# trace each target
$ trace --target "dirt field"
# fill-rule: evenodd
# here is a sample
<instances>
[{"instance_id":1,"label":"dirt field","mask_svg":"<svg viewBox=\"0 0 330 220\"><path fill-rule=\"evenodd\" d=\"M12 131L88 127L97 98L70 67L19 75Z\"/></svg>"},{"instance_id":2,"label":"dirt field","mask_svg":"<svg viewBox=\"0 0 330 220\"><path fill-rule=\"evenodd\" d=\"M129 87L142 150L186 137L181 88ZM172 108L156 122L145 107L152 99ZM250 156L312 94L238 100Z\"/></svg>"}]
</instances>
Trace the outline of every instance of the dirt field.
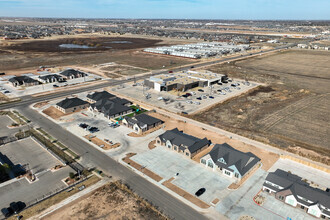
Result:
<instances>
[{"instance_id":1,"label":"dirt field","mask_svg":"<svg viewBox=\"0 0 330 220\"><path fill-rule=\"evenodd\" d=\"M104 186L88 195L47 216L43 219L52 220L63 219L61 220L95 219L168 219L162 215L151 205L145 201L139 198L126 187L118 182L114 182Z\"/></svg>"},{"instance_id":2,"label":"dirt field","mask_svg":"<svg viewBox=\"0 0 330 220\"><path fill-rule=\"evenodd\" d=\"M57 109L53 106L50 107L42 111L45 114L56 120L64 116L79 112L79 110L75 111L76 112L64 113Z\"/></svg>"},{"instance_id":3,"label":"dirt field","mask_svg":"<svg viewBox=\"0 0 330 220\"><path fill-rule=\"evenodd\" d=\"M145 69L128 66L122 65L112 65L114 66L105 67L100 69L103 70L108 71L108 73L118 75L134 75L146 72L149 70L147 69Z\"/></svg>"},{"instance_id":4,"label":"dirt field","mask_svg":"<svg viewBox=\"0 0 330 220\"><path fill-rule=\"evenodd\" d=\"M213 66L207 69L217 72L226 74L230 77L240 78L267 84L267 86L262 86L247 94L234 98L216 106L203 112L192 116L195 119L223 129L238 133L245 136L277 146L285 148L298 146L315 151L323 155L330 155L329 135L330 123L329 111L330 107L330 52L324 51L298 50L293 50L265 56L262 56L228 64Z\"/></svg>"},{"instance_id":5,"label":"dirt field","mask_svg":"<svg viewBox=\"0 0 330 220\"><path fill-rule=\"evenodd\" d=\"M6 54L0 57L0 70L9 73L15 72L12 74L28 72L42 66L46 65L67 66L74 66L91 67L94 65L112 62L134 66L151 70L156 69L170 68L191 63L196 61L184 58L159 56L160 55L150 54L142 52L142 48L157 46L174 44L175 43L185 43L181 41L163 39L135 37L134 36L126 37L121 36L110 37L95 35L79 37L75 35L64 38L54 38L39 40L0 41L0 54ZM89 45L95 47L87 49L61 49L57 46L61 44L73 44L71 43ZM123 43L126 41L131 43Z\"/></svg>"}]
</instances>

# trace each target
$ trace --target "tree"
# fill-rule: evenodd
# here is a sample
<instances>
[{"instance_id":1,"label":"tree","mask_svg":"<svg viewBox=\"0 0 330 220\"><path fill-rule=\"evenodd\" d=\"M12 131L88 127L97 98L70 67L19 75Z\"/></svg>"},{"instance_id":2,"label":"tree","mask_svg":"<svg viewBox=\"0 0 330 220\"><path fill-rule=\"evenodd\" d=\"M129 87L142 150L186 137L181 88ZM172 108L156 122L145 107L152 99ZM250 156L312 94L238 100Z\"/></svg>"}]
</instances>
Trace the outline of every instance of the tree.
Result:
<instances>
[{"instance_id":1,"label":"tree","mask_svg":"<svg viewBox=\"0 0 330 220\"><path fill-rule=\"evenodd\" d=\"M72 171L71 173L70 171L69 176L71 179L74 179L75 175Z\"/></svg>"}]
</instances>

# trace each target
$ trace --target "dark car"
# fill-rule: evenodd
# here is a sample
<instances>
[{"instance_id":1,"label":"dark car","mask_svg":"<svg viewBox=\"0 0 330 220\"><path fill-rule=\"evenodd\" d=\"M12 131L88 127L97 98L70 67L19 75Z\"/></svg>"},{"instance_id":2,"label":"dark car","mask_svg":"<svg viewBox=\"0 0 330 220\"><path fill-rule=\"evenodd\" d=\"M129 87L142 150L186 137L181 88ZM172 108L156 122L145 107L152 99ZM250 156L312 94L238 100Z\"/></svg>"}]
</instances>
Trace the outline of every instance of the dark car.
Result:
<instances>
[{"instance_id":1,"label":"dark car","mask_svg":"<svg viewBox=\"0 0 330 220\"><path fill-rule=\"evenodd\" d=\"M79 127L86 129L88 126L88 125L84 123L80 123L82 124L79 124Z\"/></svg>"},{"instance_id":2,"label":"dark car","mask_svg":"<svg viewBox=\"0 0 330 220\"><path fill-rule=\"evenodd\" d=\"M204 188L200 188L195 194L198 198L200 196L207 190Z\"/></svg>"},{"instance_id":3,"label":"dark car","mask_svg":"<svg viewBox=\"0 0 330 220\"><path fill-rule=\"evenodd\" d=\"M169 71L169 73L173 73L173 71Z\"/></svg>"},{"instance_id":4,"label":"dark car","mask_svg":"<svg viewBox=\"0 0 330 220\"><path fill-rule=\"evenodd\" d=\"M1 73L0 74L1 75L5 75L5 73L3 72Z\"/></svg>"},{"instance_id":5,"label":"dark car","mask_svg":"<svg viewBox=\"0 0 330 220\"><path fill-rule=\"evenodd\" d=\"M8 208L2 208L1 211L3 215L3 216L8 217L9 217L14 213L12 209L10 207Z\"/></svg>"},{"instance_id":6,"label":"dark car","mask_svg":"<svg viewBox=\"0 0 330 220\"><path fill-rule=\"evenodd\" d=\"M185 94L183 95L181 96L185 98L189 97Z\"/></svg>"},{"instance_id":7,"label":"dark car","mask_svg":"<svg viewBox=\"0 0 330 220\"><path fill-rule=\"evenodd\" d=\"M100 130L96 127L92 127L88 129L91 133L94 133L99 131Z\"/></svg>"},{"instance_id":8,"label":"dark car","mask_svg":"<svg viewBox=\"0 0 330 220\"><path fill-rule=\"evenodd\" d=\"M10 93L10 91L6 90L8 91L3 92L6 93Z\"/></svg>"},{"instance_id":9,"label":"dark car","mask_svg":"<svg viewBox=\"0 0 330 220\"><path fill-rule=\"evenodd\" d=\"M10 207L14 212L16 215L20 210L20 209L17 203L16 202L12 202L11 204L10 202Z\"/></svg>"},{"instance_id":10,"label":"dark car","mask_svg":"<svg viewBox=\"0 0 330 220\"><path fill-rule=\"evenodd\" d=\"M184 94L189 97L189 96L193 96L191 95L193 94L189 93Z\"/></svg>"},{"instance_id":11,"label":"dark car","mask_svg":"<svg viewBox=\"0 0 330 220\"><path fill-rule=\"evenodd\" d=\"M54 84L53 87L60 87L58 85Z\"/></svg>"},{"instance_id":12,"label":"dark car","mask_svg":"<svg viewBox=\"0 0 330 220\"><path fill-rule=\"evenodd\" d=\"M189 113L182 111L184 112L180 112L183 114L187 115Z\"/></svg>"},{"instance_id":13,"label":"dark car","mask_svg":"<svg viewBox=\"0 0 330 220\"><path fill-rule=\"evenodd\" d=\"M200 97L195 98L198 100L202 100L202 98Z\"/></svg>"},{"instance_id":14,"label":"dark car","mask_svg":"<svg viewBox=\"0 0 330 220\"><path fill-rule=\"evenodd\" d=\"M235 84L231 84L232 87L236 87L236 85Z\"/></svg>"},{"instance_id":15,"label":"dark car","mask_svg":"<svg viewBox=\"0 0 330 220\"><path fill-rule=\"evenodd\" d=\"M198 89L199 92L204 92L204 90L202 89Z\"/></svg>"},{"instance_id":16,"label":"dark car","mask_svg":"<svg viewBox=\"0 0 330 220\"><path fill-rule=\"evenodd\" d=\"M194 68L194 66L191 66L191 68Z\"/></svg>"},{"instance_id":17,"label":"dark car","mask_svg":"<svg viewBox=\"0 0 330 220\"><path fill-rule=\"evenodd\" d=\"M219 85L222 85L222 83L220 82L216 83Z\"/></svg>"},{"instance_id":18,"label":"dark car","mask_svg":"<svg viewBox=\"0 0 330 220\"><path fill-rule=\"evenodd\" d=\"M210 99L214 99L214 97L213 96L209 96Z\"/></svg>"},{"instance_id":19,"label":"dark car","mask_svg":"<svg viewBox=\"0 0 330 220\"><path fill-rule=\"evenodd\" d=\"M220 89L216 90L219 92L222 92L222 90Z\"/></svg>"}]
</instances>

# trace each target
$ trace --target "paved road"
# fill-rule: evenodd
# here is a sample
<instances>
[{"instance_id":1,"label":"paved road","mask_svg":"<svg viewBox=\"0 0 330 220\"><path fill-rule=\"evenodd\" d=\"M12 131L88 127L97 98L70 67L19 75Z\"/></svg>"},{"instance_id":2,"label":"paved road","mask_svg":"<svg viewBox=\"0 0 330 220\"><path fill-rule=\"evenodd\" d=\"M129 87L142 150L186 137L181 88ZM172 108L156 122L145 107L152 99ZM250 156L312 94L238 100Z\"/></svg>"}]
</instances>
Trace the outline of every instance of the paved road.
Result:
<instances>
[{"instance_id":1,"label":"paved road","mask_svg":"<svg viewBox=\"0 0 330 220\"><path fill-rule=\"evenodd\" d=\"M36 123L57 139L69 147L81 156L82 160L81 164L98 167L114 176L118 177L131 186L134 191L141 196L156 205L168 215L173 218L178 219L207 219L206 217L192 208L158 187L117 162L96 149L84 141L68 132L60 126L52 121L44 117L37 112L27 107L33 103L61 97L76 93L122 84L134 80L132 79L127 79L125 80L108 80L103 83L70 90L38 97L34 97L28 96L22 97L22 101L14 103L5 104L0 106L0 109L3 109L16 107L24 115L32 121ZM238 57L227 58L220 60L207 62L193 65L195 68L231 61L241 58L249 57L251 54ZM136 77L136 80L144 79L152 75L156 75L165 73L168 71L163 71ZM286 48L287 46L283 46L283 47L262 52L253 53L252 55L257 55L262 53L269 52ZM190 67L180 67L172 70L175 72L191 69Z\"/></svg>"},{"instance_id":2,"label":"paved road","mask_svg":"<svg viewBox=\"0 0 330 220\"><path fill-rule=\"evenodd\" d=\"M207 219L206 217L171 195L134 172L130 169L122 165L87 143L64 129L59 125L47 118L41 115L36 111L30 108L22 107L18 107L19 111L23 112L26 117L35 122L50 134L80 155L82 155L82 164L92 167L98 167L113 176L118 177L130 186L136 193L160 208L162 210L168 215L176 219Z\"/></svg>"}]
</instances>

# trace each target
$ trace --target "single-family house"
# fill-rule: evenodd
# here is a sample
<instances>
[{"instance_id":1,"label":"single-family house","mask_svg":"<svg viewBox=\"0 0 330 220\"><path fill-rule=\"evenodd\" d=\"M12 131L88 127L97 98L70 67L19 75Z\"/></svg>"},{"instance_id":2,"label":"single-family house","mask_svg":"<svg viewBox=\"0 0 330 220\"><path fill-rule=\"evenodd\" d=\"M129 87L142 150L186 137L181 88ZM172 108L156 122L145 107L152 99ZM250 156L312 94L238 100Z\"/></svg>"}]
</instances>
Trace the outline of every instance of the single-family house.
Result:
<instances>
[{"instance_id":1,"label":"single-family house","mask_svg":"<svg viewBox=\"0 0 330 220\"><path fill-rule=\"evenodd\" d=\"M64 78L68 79L71 79L83 77L87 76L87 74L83 72L76 70L72 69L68 69L66 70L65 70L61 72L60 71L60 76L61 74Z\"/></svg>"},{"instance_id":2,"label":"single-family house","mask_svg":"<svg viewBox=\"0 0 330 220\"><path fill-rule=\"evenodd\" d=\"M132 128L136 133L141 134L144 132L145 132L164 123L163 121L157 118L151 116L147 114L141 114L133 117L125 117L122 121L123 124L128 127Z\"/></svg>"},{"instance_id":3,"label":"single-family house","mask_svg":"<svg viewBox=\"0 0 330 220\"><path fill-rule=\"evenodd\" d=\"M93 112L94 113L99 112L97 113L102 113L103 115L109 119L111 118L115 118L120 116L124 116L125 115L133 112L133 109L125 105L123 105L112 100L108 99L102 99L92 104L91 103L89 110Z\"/></svg>"},{"instance_id":4,"label":"single-family house","mask_svg":"<svg viewBox=\"0 0 330 220\"><path fill-rule=\"evenodd\" d=\"M49 83L58 82L63 80L63 77L57 74L51 74L47 75L39 76L37 79L42 83Z\"/></svg>"},{"instance_id":5,"label":"single-family house","mask_svg":"<svg viewBox=\"0 0 330 220\"><path fill-rule=\"evenodd\" d=\"M263 185L262 190L274 195L276 199L283 201L285 203L294 207L297 207L305 211L312 216L324 219L330 219L330 192L315 188L312 187L300 177L280 169L277 170L268 174Z\"/></svg>"},{"instance_id":6,"label":"single-family house","mask_svg":"<svg viewBox=\"0 0 330 220\"><path fill-rule=\"evenodd\" d=\"M226 143L222 144L216 144L211 151L200 159L200 163L213 170L213 171L217 171L222 173L227 176L238 179L239 180L250 171L259 163L260 159L255 155L250 152L247 153L239 151L235 149Z\"/></svg>"},{"instance_id":7,"label":"single-family house","mask_svg":"<svg viewBox=\"0 0 330 220\"><path fill-rule=\"evenodd\" d=\"M181 153L190 158L191 158L199 152L206 148L210 145L210 141L206 138L202 139L186 134L176 128L175 129L169 130L164 133L156 138L156 144L163 146L164 146L169 149Z\"/></svg>"},{"instance_id":8,"label":"single-family house","mask_svg":"<svg viewBox=\"0 0 330 220\"><path fill-rule=\"evenodd\" d=\"M63 113L67 113L74 112L78 110L87 108L90 104L86 101L83 100L79 98L73 97L75 98L67 98L57 103L55 107L59 110L63 112Z\"/></svg>"},{"instance_id":9,"label":"single-family house","mask_svg":"<svg viewBox=\"0 0 330 220\"><path fill-rule=\"evenodd\" d=\"M11 78L7 81L11 82L14 87L21 86L32 86L40 84L38 83L40 82L28 76L16 76Z\"/></svg>"},{"instance_id":10,"label":"single-family house","mask_svg":"<svg viewBox=\"0 0 330 220\"><path fill-rule=\"evenodd\" d=\"M101 91L103 92L95 92L91 94L88 94L87 96L87 100L92 103L94 103L100 100L107 99L111 99L116 97L116 96L106 91Z\"/></svg>"}]
</instances>

